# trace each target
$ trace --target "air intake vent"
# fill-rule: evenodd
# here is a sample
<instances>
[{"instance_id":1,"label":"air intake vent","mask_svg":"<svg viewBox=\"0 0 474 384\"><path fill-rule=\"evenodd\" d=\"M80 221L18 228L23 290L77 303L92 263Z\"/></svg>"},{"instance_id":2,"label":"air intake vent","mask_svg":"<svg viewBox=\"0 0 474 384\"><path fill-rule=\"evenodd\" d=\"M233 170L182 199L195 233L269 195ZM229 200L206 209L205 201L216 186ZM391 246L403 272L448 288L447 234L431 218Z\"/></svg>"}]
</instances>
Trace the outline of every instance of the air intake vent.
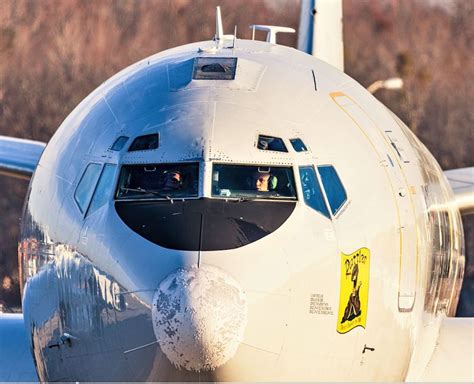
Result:
<instances>
[{"instance_id":1,"label":"air intake vent","mask_svg":"<svg viewBox=\"0 0 474 384\"><path fill-rule=\"evenodd\" d=\"M193 80L234 80L235 78L237 63L237 58L226 58L204 57L199 57L195 59L194 65L193 76Z\"/></svg>"}]
</instances>

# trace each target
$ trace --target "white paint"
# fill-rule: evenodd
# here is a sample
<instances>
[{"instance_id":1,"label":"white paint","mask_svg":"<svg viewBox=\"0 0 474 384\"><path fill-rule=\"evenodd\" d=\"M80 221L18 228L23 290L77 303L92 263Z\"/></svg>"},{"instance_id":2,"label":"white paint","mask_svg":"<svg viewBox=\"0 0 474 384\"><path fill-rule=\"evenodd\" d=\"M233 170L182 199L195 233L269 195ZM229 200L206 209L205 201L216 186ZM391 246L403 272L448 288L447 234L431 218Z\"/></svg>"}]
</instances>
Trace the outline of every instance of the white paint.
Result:
<instances>
[{"instance_id":1,"label":"white paint","mask_svg":"<svg viewBox=\"0 0 474 384\"><path fill-rule=\"evenodd\" d=\"M246 295L235 280L223 271L213 266L203 265L185 269L180 269L168 275L160 284L154 296L152 311L154 331L162 351L177 368L182 368L193 371L204 371L213 370L224 364L234 356L242 339L247 321L247 304Z\"/></svg>"}]
</instances>

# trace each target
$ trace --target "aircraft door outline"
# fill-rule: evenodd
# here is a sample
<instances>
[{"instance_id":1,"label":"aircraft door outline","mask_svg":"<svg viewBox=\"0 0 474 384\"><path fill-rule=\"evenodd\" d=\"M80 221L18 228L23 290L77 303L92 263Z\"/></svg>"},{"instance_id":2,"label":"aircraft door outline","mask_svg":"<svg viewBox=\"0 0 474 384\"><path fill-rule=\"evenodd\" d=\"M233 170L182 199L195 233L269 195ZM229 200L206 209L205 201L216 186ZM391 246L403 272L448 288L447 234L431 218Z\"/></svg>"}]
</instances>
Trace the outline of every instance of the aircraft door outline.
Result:
<instances>
[{"instance_id":1,"label":"aircraft door outline","mask_svg":"<svg viewBox=\"0 0 474 384\"><path fill-rule=\"evenodd\" d=\"M384 168L391 184L394 197L393 198L397 208L400 255L399 284L398 291L398 312L412 312L415 303L418 281L419 245L418 232L412 199L409 195L410 188L405 174L399 162L398 157L404 161L398 148L393 145L392 138L387 138L387 132L381 132L369 115L350 97L341 92L334 92L329 95L343 112L344 111L360 130L372 147ZM383 155L377 148L387 148ZM394 162L390 154L396 157Z\"/></svg>"}]
</instances>

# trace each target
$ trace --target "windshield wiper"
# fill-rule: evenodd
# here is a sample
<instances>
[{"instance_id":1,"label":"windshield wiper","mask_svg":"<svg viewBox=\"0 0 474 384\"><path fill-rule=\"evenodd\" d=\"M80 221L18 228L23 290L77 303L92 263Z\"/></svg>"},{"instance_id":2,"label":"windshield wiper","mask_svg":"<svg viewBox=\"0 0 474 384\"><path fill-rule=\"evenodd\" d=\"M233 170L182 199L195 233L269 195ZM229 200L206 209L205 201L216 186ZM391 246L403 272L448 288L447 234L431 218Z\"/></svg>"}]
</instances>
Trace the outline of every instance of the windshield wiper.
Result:
<instances>
[{"instance_id":1,"label":"windshield wiper","mask_svg":"<svg viewBox=\"0 0 474 384\"><path fill-rule=\"evenodd\" d=\"M247 202L256 200L256 198L244 197L240 197L236 198L226 199L226 201L227 201L235 203Z\"/></svg>"},{"instance_id":2,"label":"windshield wiper","mask_svg":"<svg viewBox=\"0 0 474 384\"><path fill-rule=\"evenodd\" d=\"M257 195L254 197L246 197L230 198L226 199L226 201L234 203L248 202L253 201L260 200L258 201L269 200L290 200L288 201L296 200L296 197L292 196L285 196L273 195L269 196L263 195Z\"/></svg>"},{"instance_id":3,"label":"windshield wiper","mask_svg":"<svg viewBox=\"0 0 474 384\"><path fill-rule=\"evenodd\" d=\"M120 189L124 191L138 192L148 194L150 194L172 201L174 200L169 196L167 195L163 195L158 191L145 189L140 187L134 188L121 187Z\"/></svg>"}]
</instances>

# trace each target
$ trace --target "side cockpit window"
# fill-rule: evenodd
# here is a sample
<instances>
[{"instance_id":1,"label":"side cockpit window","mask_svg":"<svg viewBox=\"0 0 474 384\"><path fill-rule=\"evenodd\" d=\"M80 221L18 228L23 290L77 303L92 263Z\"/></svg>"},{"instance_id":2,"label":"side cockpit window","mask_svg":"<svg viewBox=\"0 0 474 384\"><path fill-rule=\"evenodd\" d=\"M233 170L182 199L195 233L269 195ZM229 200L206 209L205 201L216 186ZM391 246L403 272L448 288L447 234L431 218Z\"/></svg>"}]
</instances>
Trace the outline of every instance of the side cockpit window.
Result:
<instances>
[{"instance_id":1,"label":"side cockpit window","mask_svg":"<svg viewBox=\"0 0 474 384\"><path fill-rule=\"evenodd\" d=\"M334 167L329 165L325 165L323 166L318 166L318 171L320 175L327 198L333 215L335 215L341 208L347 200L347 195L343 185Z\"/></svg>"},{"instance_id":2,"label":"side cockpit window","mask_svg":"<svg viewBox=\"0 0 474 384\"><path fill-rule=\"evenodd\" d=\"M87 211L87 215L89 215L106 204L107 201L112 198L112 194L114 183L113 184L116 168L116 164L105 164L99 179L97 186L93 195L91 203Z\"/></svg>"},{"instance_id":3,"label":"side cockpit window","mask_svg":"<svg viewBox=\"0 0 474 384\"><path fill-rule=\"evenodd\" d=\"M136 165L123 165L121 172L119 182L116 194L116 198L121 200L128 199L162 199L185 198L192 198L198 196L199 169L199 163L180 163L176 164L158 164Z\"/></svg>"},{"instance_id":4,"label":"side cockpit window","mask_svg":"<svg viewBox=\"0 0 474 384\"><path fill-rule=\"evenodd\" d=\"M259 135L258 137L257 146L258 149L263 150L282 152L288 152L288 151L282 139L282 138L263 135Z\"/></svg>"},{"instance_id":5,"label":"side cockpit window","mask_svg":"<svg viewBox=\"0 0 474 384\"><path fill-rule=\"evenodd\" d=\"M287 199L296 200L295 184L292 167L271 166L256 166L225 164L215 164L213 167L212 192L212 196L217 197L244 199Z\"/></svg>"},{"instance_id":6,"label":"side cockpit window","mask_svg":"<svg viewBox=\"0 0 474 384\"><path fill-rule=\"evenodd\" d=\"M96 184L100 174L102 166L96 163L90 163L87 167L83 174L74 194L74 198L81 212L85 213L90 200L94 192Z\"/></svg>"},{"instance_id":7,"label":"side cockpit window","mask_svg":"<svg viewBox=\"0 0 474 384\"><path fill-rule=\"evenodd\" d=\"M325 217L330 218L330 215L316 174L315 170L313 166L303 166L299 168L300 172L300 176L304 200L307 205L317 211L324 215Z\"/></svg>"},{"instance_id":8,"label":"side cockpit window","mask_svg":"<svg viewBox=\"0 0 474 384\"><path fill-rule=\"evenodd\" d=\"M334 217L343 206L347 200L347 195L343 185L334 167L330 165L325 165L316 167L322 183L322 187L319 181L315 170L313 166L306 166L300 167L300 176L304 199L305 203L328 218L331 218L330 211ZM327 199L327 204L324 196L325 195Z\"/></svg>"},{"instance_id":9,"label":"side cockpit window","mask_svg":"<svg viewBox=\"0 0 474 384\"><path fill-rule=\"evenodd\" d=\"M137 137L132 143L129 149L128 150L129 152L138 151L150 150L157 149L159 146L159 135L157 134L149 134L151 135L146 135Z\"/></svg>"}]
</instances>

